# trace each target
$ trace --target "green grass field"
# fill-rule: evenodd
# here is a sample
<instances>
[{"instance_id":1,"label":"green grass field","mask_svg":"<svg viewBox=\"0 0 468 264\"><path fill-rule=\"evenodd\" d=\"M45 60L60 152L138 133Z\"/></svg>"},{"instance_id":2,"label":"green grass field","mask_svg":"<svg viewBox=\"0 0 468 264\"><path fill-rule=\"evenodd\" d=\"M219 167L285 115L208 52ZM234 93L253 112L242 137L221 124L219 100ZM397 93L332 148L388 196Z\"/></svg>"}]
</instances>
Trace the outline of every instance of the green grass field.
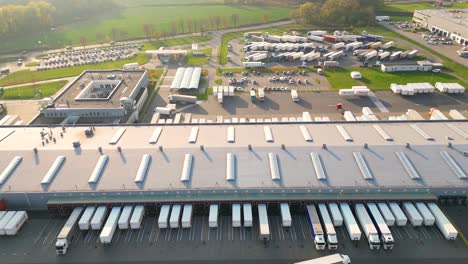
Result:
<instances>
[{"instance_id":1,"label":"green grass field","mask_svg":"<svg viewBox=\"0 0 468 264\"><path fill-rule=\"evenodd\" d=\"M67 77L76 76L80 74L85 70L95 70L114 69L118 69L122 68L124 64L136 62L142 65L148 62L150 56L146 54L140 53L134 59L124 60L117 61L98 64L92 64L72 67L66 68L55 69L46 71L36 71L24 70L15 72L1 79L0 80L0 86L7 86L41 81L62 78Z\"/></svg>"},{"instance_id":2,"label":"green grass field","mask_svg":"<svg viewBox=\"0 0 468 264\"><path fill-rule=\"evenodd\" d=\"M207 88L206 90L205 88L205 92L206 93L197 95L197 99L200 100L208 100L208 96L212 94L213 92L213 88Z\"/></svg>"},{"instance_id":3,"label":"green grass field","mask_svg":"<svg viewBox=\"0 0 468 264\"><path fill-rule=\"evenodd\" d=\"M225 0L115 0L115 2L119 5L127 7L139 6L162 5L172 5L191 4L195 3L200 4L223 4Z\"/></svg>"},{"instance_id":4,"label":"green grass field","mask_svg":"<svg viewBox=\"0 0 468 264\"><path fill-rule=\"evenodd\" d=\"M199 52L202 52L206 55L204 56L194 56L191 51L185 58L185 63L188 65L194 66L198 66L203 65L208 63L212 52L212 48L207 48L205 49L200 49Z\"/></svg>"},{"instance_id":5,"label":"green grass field","mask_svg":"<svg viewBox=\"0 0 468 264\"><path fill-rule=\"evenodd\" d=\"M54 82L40 84L30 85L12 88L4 89L4 94L0 95L0 99L5 100L17 100L40 99L52 96L63 87L67 84L67 81L58 81Z\"/></svg>"},{"instance_id":6,"label":"green grass field","mask_svg":"<svg viewBox=\"0 0 468 264\"><path fill-rule=\"evenodd\" d=\"M333 89L335 90L351 88L351 86L360 85L364 85L373 90L389 90L390 84L393 83L401 84L423 82L428 82L433 85L437 82L457 82L466 86L467 84L450 75L443 73L421 72L384 73L379 69L381 67L373 68L348 67L335 70L325 70L324 72ZM363 75L363 79L360 81L352 79L350 75L351 71L358 71Z\"/></svg>"},{"instance_id":7,"label":"green grass field","mask_svg":"<svg viewBox=\"0 0 468 264\"><path fill-rule=\"evenodd\" d=\"M433 3L427 2L423 2L421 3L417 3L397 4L391 4L385 5L382 9L378 10L380 12L378 13L385 12L408 12L412 13L416 9L434 9Z\"/></svg>"},{"instance_id":8,"label":"green grass field","mask_svg":"<svg viewBox=\"0 0 468 264\"><path fill-rule=\"evenodd\" d=\"M0 52L5 53L19 51L36 48L39 40L50 48L60 48L70 45L79 45L81 37L86 37L88 44L97 43L96 36L102 34L105 38L101 41L108 41L113 40L112 29L116 31L114 40L118 40L140 38L144 38L143 24L152 24L155 31L164 32L170 32L172 20L177 23L177 34L183 33L188 31L185 24L185 32L183 32L178 23L182 19L185 23L185 19L189 17L194 20L205 19L209 22L210 17L221 16L221 28L225 23L227 27L233 27L231 19L232 14L238 14L239 18L237 26L262 23L262 14L268 14L269 21L275 21L289 18L290 8L286 8L266 6L229 6L221 5L199 6L194 5L189 8L182 8L178 6L146 6L130 8L124 8L118 13L92 19L58 27L53 31L38 35L27 35L6 39L2 39L0 43ZM214 30L217 26L204 25L206 30Z\"/></svg>"},{"instance_id":9,"label":"green grass field","mask_svg":"<svg viewBox=\"0 0 468 264\"><path fill-rule=\"evenodd\" d=\"M448 7L453 8L468 8L468 2L455 2L457 3L453 3Z\"/></svg>"}]
</instances>

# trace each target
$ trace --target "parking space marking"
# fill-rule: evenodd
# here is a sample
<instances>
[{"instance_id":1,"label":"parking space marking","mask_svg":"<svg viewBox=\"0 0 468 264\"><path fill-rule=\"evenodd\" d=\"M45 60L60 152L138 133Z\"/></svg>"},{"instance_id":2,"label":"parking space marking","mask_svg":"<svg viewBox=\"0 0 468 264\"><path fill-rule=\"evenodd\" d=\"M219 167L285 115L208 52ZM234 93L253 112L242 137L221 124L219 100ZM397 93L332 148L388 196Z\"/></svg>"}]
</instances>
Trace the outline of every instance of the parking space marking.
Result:
<instances>
[{"instance_id":1,"label":"parking space marking","mask_svg":"<svg viewBox=\"0 0 468 264\"><path fill-rule=\"evenodd\" d=\"M203 237L204 231L204 226L202 223L202 229L200 235L200 240L203 241L204 241ZM204 217L203 218L204 220Z\"/></svg>"},{"instance_id":2,"label":"parking space marking","mask_svg":"<svg viewBox=\"0 0 468 264\"><path fill-rule=\"evenodd\" d=\"M435 236L436 237L439 239L445 239L445 237L443 237L437 228L433 227L432 229L431 227L432 232Z\"/></svg>"},{"instance_id":3,"label":"parking space marking","mask_svg":"<svg viewBox=\"0 0 468 264\"><path fill-rule=\"evenodd\" d=\"M51 247L49 246L53 245L56 240L56 239L62 228L62 224L61 226L59 222L59 228L55 230L57 231L53 233L53 235L49 240L49 241L46 245L46 247ZM76 235L76 230L75 233Z\"/></svg>"},{"instance_id":4,"label":"parking space marking","mask_svg":"<svg viewBox=\"0 0 468 264\"><path fill-rule=\"evenodd\" d=\"M49 219L47 223L41 231L34 241L33 245L34 244L35 246L40 239L41 239L42 235L48 227L51 221L51 219Z\"/></svg>"},{"instance_id":5,"label":"parking space marking","mask_svg":"<svg viewBox=\"0 0 468 264\"><path fill-rule=\"evenodd\" d=\"M426 239L431 239L431 236L429 234L427 229L426 228L422 228L421 230L422 236Z\"/></svg>"},{"instance_id":6,"label":"parking space marking","mask_svg":"<svg viewBox=\"0 0 468 264\"><path fill-rule=\"evenodd\" d=\"M45 245L46 245L49 238L51 234L55 233L54 231L56 228L61 226L60 221L59 223L55 222L53 226L50 228L49 233L48 231L46 236L45 236L42 244Z\"/></svg>"},{"instance_id":7,"label":"parking space marking","mask_svg":"<svg viewBox=\"0 0 468 264\"><path fill-rule=\"evenodd\" d=\"M346 239L350 238L347 236L347 232L346 234L343 226L340 228L343 238ZM313 239L312 235L311 234L311 239Z\"/></svg>"},{"instance_id":8,"label":"parking space marking","mask_svg":"<svg viewBox=\"0 0 468 264\"><path fill-rule=\"evenodd\" d=\"M151 226L150 233L148 240L149 244L150 243L152 242L152 238L155 227L156 219L155 219L152 224Z\"/></svg>"},{"instance_id":9,"label":"parking space marking","mask_svg":"<svg viewBox=\"0 0 468 264\"><path fill-rule=\"evenodd\" d=\"M95 230L88 230L86 237L84 241L85 244L89 243L91 239L92 235L94 231Z\"/></svg>"},{"instance_id":10,"label":"parking space marking","mask_svg":"<svg viewBox=\"0 0 468 264\"><path fill-rule=\"evenodd\" d=\"M401 233L399 232L397 228L393 227L391 227L391 229L390 229L392 234L394 234L395 238L400 239L402 239Z\"/></svg>"},{"instance_id":11,"label":"parking space marking","mask_svg":"<svg viewBox=\"0 0 468 264\"><path fill-rule=\"evenodd\" d=\"M297 240L297 236L296 231L294 225L291 225L291 229L289 229L293 232L291 232L292 238L295 242Z\"/></svg>"},{"instance_id":12,"label":"parking space marking","mask_svg":"<svg viewBox=\"0 0 468 264\"><path fill-rule=\"evenodd\" d=\"M376 97L374 93L371 91L369 91L369 97L376 107L383 113L389 113L389 111L380 100L380 99Z\"/></svg>"},{"instance_id":13,"label":"parking space marking","mask_svg":"<svg viewBox=\"0 0 468 264\"><path fill-rule=\"evenodd\" d=\"M305 232L304 231L302 221L301 219L303 219L299 216L298 215L301 231L303 239L304 240L306 240Z\"/></svg>"},{"instance_id":14,"label":"parking space marking","mask_svg":"<svg viewBox=\"0 0 468 264\"><path fill-rule=\"evenodd\" d=\"M403 228L410 239L413 239L411 235L408 230L408 227L406 226Z\"/></svg>"}]
</instances>

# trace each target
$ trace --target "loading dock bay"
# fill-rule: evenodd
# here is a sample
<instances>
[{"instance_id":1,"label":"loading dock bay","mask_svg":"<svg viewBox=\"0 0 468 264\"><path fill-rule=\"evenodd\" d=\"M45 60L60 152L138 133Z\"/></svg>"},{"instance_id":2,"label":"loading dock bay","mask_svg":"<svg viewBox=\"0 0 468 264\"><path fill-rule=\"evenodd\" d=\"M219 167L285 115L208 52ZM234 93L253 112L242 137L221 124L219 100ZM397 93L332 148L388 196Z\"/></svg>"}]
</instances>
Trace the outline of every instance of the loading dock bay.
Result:
<instances>
[{"instance_id":1,"label":"loading dock bay","mask_svg":"<svg viewBox=\"0 0 468 264\"><path fill-rule=\"evenodd\" d=\"M145 216L142 223L142 228L138 230L117 230L110 246L103 246L99 241L99 231L79 231L71 245L70 252L64 256L57 257L54 248L57 235L67 218L50 218L43 216L32 216L16 237L5 237L0 240L0 255L9 262L24 263L28 258L35 262L53 262L59 258L71 261L79 259L83 262L119 260L131 256L147 261L157 259L162 261L191 259L205 262L205 258L212 260L219 260L228 258L238 260L270 260L274 258L275 263L291 263L285 260L297 260L311 258L332 252L328 250L319 252L315 250L305 214L292 213L292 227L288 228L281 227L281 215L268 215L272 237L270 242L265 245L258 239L258 215L254 214L253 228L233 228L231 215L219 215L218 228L208 228L208 215L195 215L192 220L192 228L158 229L157 217ZM404 227L390 227L396 242L393 251L376 250L372 252L368 247L367 242L363 237L358 243L350 241L344 226L336 228L339 243L338 252L360 259L359 263L371 263L377 255L382 258L383 263L411 257L413 263L418 263L418 258L422 258L420 263L432 263L422 259L437 254L439 258L451 256L445 263L458 263L455 256L466 259L468 255L460 238L453 242L446 241L436 226L415 228L408 225ZM195 257L190 259L190 254Z\"/></svg>"}]
</instances>

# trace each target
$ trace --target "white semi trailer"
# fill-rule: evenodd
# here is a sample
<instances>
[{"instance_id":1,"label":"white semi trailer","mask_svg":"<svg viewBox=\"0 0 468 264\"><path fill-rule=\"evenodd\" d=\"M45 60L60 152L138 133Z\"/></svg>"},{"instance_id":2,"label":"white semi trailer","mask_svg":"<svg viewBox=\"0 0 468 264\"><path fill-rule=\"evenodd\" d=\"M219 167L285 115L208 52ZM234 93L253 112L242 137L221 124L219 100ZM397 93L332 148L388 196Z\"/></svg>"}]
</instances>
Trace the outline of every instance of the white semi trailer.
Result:
<instances>
[{"instance_id":1,"label":"white semi trailer","mask_svg":"<svg viewBox=\"0 0 468 264\"><path fill-rule=\"evenodd\" d=\"M61 230L57 237L56 246L55 244L56 252L57 254L62 255L67 253L67 250L70 244L73 239L75 233L78 228L78 222L83 209L82 207L78 207L76 208L75 208L65 224Z\"/></svg>"},{"instance_id":2,"label":"white semi trailer","mask_svg":"<svg viewBox=\"0 0 468 264\"><path fill-rule=\"evenodd\" d=\"M330 217L326 204L320 203L322 204L318 204L319 211L322 218L323 224L324 225L327 239L328 249L331 250L337 250L338 246L338 244L337 235Z\"/></svg>"},{"instance_id":3,"label":"white semi trailer","mask_svg":"<svg viewBox=\"0 0 468 264\"><path fill-rule=\"evenodd\" d=\"M435 221L436 225L447 240L455 240L458 234L458 232L449 220L438 206L434 203L428 203L427 206L428 208L434 216L436 220Z\"/></svg>"},{"instance_id":4,"label":"white semi trailer","mask_svg":"<svg viewBox=\"0 0 468 264\"><path fill-rule=\"evenodd\" d=\"M398 204L399 203L394 202L390 202L389 205L391 211L395 217L397 227L398 226L406 226L408 220Z\"/></svg>"},{"instance_id":5,"label":"white semi trailer","mask_svg":"<svg viewBox=\"0 0 468 264\"><path fill-rule=\"evenodd\" d=\"M209 227L212 228L217 228L218 226L219 207L219 205L217 204L211 204L209 208Z\"/></svg>"},{"instance_id":6,"label":"white semi trailer","mask_svg":"<svg viewBox=\"0 0 468 264\"><path fill-rule=\"evenodd\" d=\"M337 254L330 255L317 258L304 261L295 263L296 264L350 264L351 262L349 256L337 253Z\"/></svg>"},{"instance_id":7,"label":"white semi trailer","mask_svg":"<svg viewBox=\"0 0 468 264\"><path fill-rule=\"evenodd\" d=\"M315 205L311 204L307 205L306 206L307 218L311 232L312 238L313 236L315 246L317 250L324 250L326 245L323 229L316 209Z\"/></svg>"},{"instance_id":8,"label":"white semi trailer","mask_svg":"<svg viewBox=\"0 0 468 264\"><path fill-rule=\"evenodd\" d=\"M387 226L394 226L396 221L394 216L390 209L386 203L380 202L382 203L377 203L378 209L379 207L380 212L384 219Z\"/></svg>"},{"instance_id":9,"label":"white semi trailer","mask_svg":"<svg viewBox=\"0 0 468 264\"><path fill-rule=\"evenodd\" d=\"M183 103L196 103L197 101L197 97L195 96L184 95L176 94L170 94L168 97L170 103L174 103L178 102Z\"/></svg>"},{"instance_id":10,"label":"white semi trailer","mask_svg":"<svg viewBox=\"0 0 468 264\"><path fill-rule=\"evenodd\" d=\"M249 203L245 203L244 205L243 203L243 211L244 227L252 227L253 225L252 207L253 206Z\"/></svg>"},{"instance_id":11,"label":"white semi trailer","mask_svg":"<svg viewBox=\"0 0 468 264\"><path fill-rule=\"evenodd\" d=\"M170 228L179 228L180 218L182 208L180 204L177 204L172 206L171 217L170 215L169 224Z\"/></svg>"},{"instance_id":12,"label":"white semi trailer","mask_svg":"<svg viewBox=\"0 0 468 264\"><path fill-rule=\"evenodd\" d=\"M351 240L360 240L361 236L361 232L352 212L348 204L346 203L340 203L339 205L341 213L343 217L345 226L347 230Z\"/></svg>"},{"instance_id":13,"label":"white semi trailer","mask_svg":"<svg viewBox=\"0 0 468 264\"><path fill-rule=\"evenodd\" d=\"M370 249L373 249L378 250L380 247L380 241L378 232L373 223L363 203L357 203L355 206L355 212L364 233L368 242Z\"/></svg>"},{"instance_id":14,"label":"white semi trailer","mask_svg":"<svg viewBox=\"0 0 468 264\"><path fill-rule=\"evenodd\" d=\"M106 245L110 244L115 233L116 227L117 229L118 222L121 212L121 207L119 206L115 206L117 207L113 207L102 230L100 234L99 239L102 244Z\"/></svg>"},{"instance_id":15,"label":"white semi trailer","mask_svg":"<svg viewBox=\"0 0 468 264\"><path fill-rule=\"evenodd\" d=\"M376 226L379 232L381 241L383 242L383 247L385 250L389 249L393 249L395 241L394 240L393 236L379 210L376 204L374 203L368 203L367 205Z\"/></svg>"},{"instance_id":16,"label":"white semi trailer","mask_svg":"<svg viewBox=\"0 0 468 264\"><path fill-rule=\"evenodd\" d=\"M17 234L19 230L28 219L28 214L24 211L16 211L12 218L8 222L5 226L3 230L6 235L15 235Z\"/></svg>"},{"instance_id":17,"label":"white semi trailer","mask_svg":"<svg viewBox=\"0 0 468 264\"><path fill-rule=\"evenodd\" d=\"M427 207L423 202L416 202L415 205L417 209L422 216L423 218L423 222L425 226L433 226L435 222L435 218L428 208Z\"/></svg>"},{"instance_id":18,"label":"white semi trailer","mask_svg":"<svg viewBox=\"0 0 468 264\"><path fill-rule=\"evenodd\" d=\"M132 214L133 210L133 206L129 205L126 206L125 205L118 221L118 225L119 229L127 229L129 228L129 224L130 218Z\"/></svg>"},{"instance_id":19,"label":"white semi trailer","mask_svg":"<svg viewBox=\"0 0 468 264\"><path fill-rule=\"evenodd\" d=\"M292 223L292 220L290 212L289 205L286 203L281 203L280 206L281 215L282 219L282 226L285 227L290 227Z\"/></svg>"},{"instance_id":20,"label":"white semi trailer","mask_svg":"<svg viewBox=\"0 0 468 264\"><path fill-rule=\"evenodd\" d=\"M96 210L96 207L94 206L88 206L85 210L79 221L78 225L80 230L89 230L90 228L90 222Z\"/></svg>"},{"instance_id":21,"label":"white semi trailer","mask_svg":"<svg viewBox=\"0 0 468 264\"><path fill-rule=\"evenodd\" d=\"M413 204L414 203L409 202L405 202L404 204L403 202L403 209L410 221L413 226L421 226L423 222L423 218L419 212L417 210Z\"/></svg>"},{"instance_id":22,"label":"white semi trailer","mask_svg":"<svg viewBox=\"0 0 468 264\"><path fill-rule=\"evenodd\" d=\"M168 224L170 213L171 206L166 204L161 206L160 213L158 220L158 227L161 229L168 228L169 225Z\"/></svg>"},{"instance_id":23,"label":"white semi trailer","mask_svg":"<svg viewBox=\"0 0 468 264\"><path fill-rule=\"evenodd\" d=\"M239 204L233 204L232 207L232 227L241 227L241 205Z\"/></svg>"},{"instance_id":24,"label":"white semi trailer","mask_svg":"<svg viewBox=\"0 0 468 264\"><path fill-rule=\"evenodd\" d=\"M331 216L333 221L334 226L342 226L343 222L343 218L339 208L337 204L335 203L332 203L328 204L330 211Z\"/></svg>"},{"instance_id":25,"label":"white semi trailer","mask_svg":"<svg viewBox=\"0 0 468 264\"><path fill-rule=\"evenodd\" d=\"M265 242L266 244L266 241L270 240L270 230L269 226L267 209L266 204L258 204L259 229L260 231L259 234L259 239Z\"/></svg>"}]
</instances>

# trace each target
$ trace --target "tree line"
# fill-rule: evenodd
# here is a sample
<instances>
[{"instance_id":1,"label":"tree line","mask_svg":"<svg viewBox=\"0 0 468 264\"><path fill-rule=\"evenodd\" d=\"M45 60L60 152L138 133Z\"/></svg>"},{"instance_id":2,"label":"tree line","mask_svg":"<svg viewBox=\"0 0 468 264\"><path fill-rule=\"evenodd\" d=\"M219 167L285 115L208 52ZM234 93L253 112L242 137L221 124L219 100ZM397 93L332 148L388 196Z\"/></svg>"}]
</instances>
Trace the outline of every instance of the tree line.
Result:
<instances>
[{"instance_id":1,"label":"tree line","mask_svg":"<svg viewBox=\"0 0 468 264\"><path fill-rule=\"evenodd\" d=\"M383 5L384 0L317 0L304 3L292 12L292 17L296 19L297 22L306 25L337 26L356 26L369 25L375 21L375 11Z\"/></svg>"},{"instance_id":2,"label":"tree line","mask_svg":"<svg viewBox=\"0 0 468 264\"><path fill-rule=\"evenodd\" d=\"M24 3L20 0L15 4L9 4L0 6L0 36L7 37L21 34L36 33L50 30L56 25L68 23L75 21L87 19L95 16L104 14L117 8L113 0L56 0L34 1Z\"/></svg>"}]
</instances>

